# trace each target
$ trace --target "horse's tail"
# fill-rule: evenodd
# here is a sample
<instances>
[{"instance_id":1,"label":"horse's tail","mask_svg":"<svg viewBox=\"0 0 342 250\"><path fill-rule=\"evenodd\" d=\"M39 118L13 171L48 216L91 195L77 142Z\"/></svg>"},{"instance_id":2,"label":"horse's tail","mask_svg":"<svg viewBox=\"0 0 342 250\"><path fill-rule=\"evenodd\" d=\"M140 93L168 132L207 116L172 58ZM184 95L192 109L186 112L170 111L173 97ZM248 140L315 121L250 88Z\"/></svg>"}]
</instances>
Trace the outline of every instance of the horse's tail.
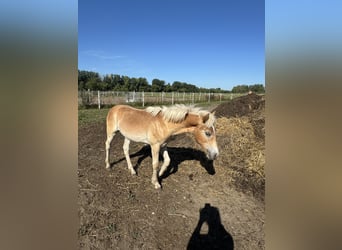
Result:
<instances>
[{"instance_id":1,"label":"horse's tail","mask_svg":"<svg viewBox=\"0 0 342 250\"><path fill-rule=\"evenodd\" d=\"M105 164L106 162L106 167L107 169L110 168L109 157L110 144L112 140L115 135L115 133L118 129L118 123L117 114L120 108L118 105L110 109L107 115L106 120L106 128L107 136L105 144L106 153Z\"/></svg>"},{"instance_id":2,"label":"horse's tail","mask_svg":"<svg viewBox=\"0 0 342 250\"><path fill-rule=\"evenodd\" d=\"M107 137L111 135L116 131L118 130L118 122L117 115L120 108L120 105L117 105L115 106L109 110L109 111L106 118L106 127Z\"/></svg>"}]
</instances>

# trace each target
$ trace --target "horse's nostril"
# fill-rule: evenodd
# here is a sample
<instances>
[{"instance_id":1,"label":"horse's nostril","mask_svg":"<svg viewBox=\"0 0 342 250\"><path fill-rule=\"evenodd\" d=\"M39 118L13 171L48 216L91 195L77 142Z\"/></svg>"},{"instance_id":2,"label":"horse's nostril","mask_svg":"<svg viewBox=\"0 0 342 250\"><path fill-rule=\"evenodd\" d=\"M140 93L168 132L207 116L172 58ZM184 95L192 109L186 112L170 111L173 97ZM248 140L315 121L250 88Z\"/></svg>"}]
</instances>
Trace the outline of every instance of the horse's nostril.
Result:
<instances>
[{"instance_id":1,"label":"horse's nostril","mask_svg":"<svg viewBox=\"0 0 342 250\"><path fill-rule=\"evenodd\" d=\"M217 153L209 153L208 156L210 157L207 157L211 160L215 160L215 159L217 155Z\"/></svg>"}]
</instances>

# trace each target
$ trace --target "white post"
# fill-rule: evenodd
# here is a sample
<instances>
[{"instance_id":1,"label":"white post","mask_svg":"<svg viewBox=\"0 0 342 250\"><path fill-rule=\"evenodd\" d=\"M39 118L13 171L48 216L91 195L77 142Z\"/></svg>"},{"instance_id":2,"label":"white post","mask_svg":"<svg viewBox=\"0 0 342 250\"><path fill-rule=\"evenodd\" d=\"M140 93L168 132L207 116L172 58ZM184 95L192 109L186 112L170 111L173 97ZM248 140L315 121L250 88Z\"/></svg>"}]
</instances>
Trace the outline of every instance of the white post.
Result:
<instances>
[{"instance_id":1,"label":"white post","mask_svg":"<svg viewBox=\"0 0 342 250\"><path fill-rule=\"evenodd\" d=\"M174 92L172 92L172 105L174 105Z\"/></svg>"},{"instance_id":2,"label":"white post","mask_svg":"<svg viewBox=\"0 0 342 250\"><path fill-rule=\"evenodd\" d=\"M101 107L100 104L101 106L100 101L100 91L98 91L98 109L102 108Z\"/></svg>"},{"instance_id":3,"label":"white post","mask_svg":"<svg viewBox=\"0 0 342 250\"><path fill-rule=\"evenodd\" d=\"M209 91L208 97L208 101L210 104L210 93Z\"/></svg>"},{"instance_id":4,"label":"white post","mask_svg":"<svg viewBox=\"0 0 342 250\"><path fill-rule=\"evenodd\" d=\"M144 108L144 90L142 93L142 105Z\"/></svg>"},{"instance_id":5,"label":"white post","mask_svg":"<svg viewBox=\"0 0 342 250\"><path fill-rule=\"evenodd\" d=\"M222 98L222 93L220 93L220 103Z\"/></svg>"}]
</instances>

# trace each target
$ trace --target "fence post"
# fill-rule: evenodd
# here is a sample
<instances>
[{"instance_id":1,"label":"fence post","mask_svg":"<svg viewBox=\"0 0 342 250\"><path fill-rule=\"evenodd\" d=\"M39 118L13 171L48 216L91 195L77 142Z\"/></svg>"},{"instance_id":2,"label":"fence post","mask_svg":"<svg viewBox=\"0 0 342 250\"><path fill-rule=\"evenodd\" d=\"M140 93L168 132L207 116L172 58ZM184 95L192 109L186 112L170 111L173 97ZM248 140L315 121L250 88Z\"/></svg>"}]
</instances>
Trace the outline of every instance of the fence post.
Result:
<instances>
[{"instance_id":1,"label":"fence post","mask_svg":"<svg viewBox=\"0 0 342 250\"><path fill-rule=\"evenodd\" d=\"M142 105L144 108L144 90L142 93Z\"/></svg>"},{"instance_id":2,"label":"fence post","mask_svg":"<svg viewBox=\"0 0 342 250\"><path fill-rule=\"evenodd\" d=\"M98 109L102 108L101 107L100 100L100 92L98 89Z\"/></svg>"},{"instance_id":3,"label":"fence post","mask_svg":"<svg viewBox=\"0 0 342 250\"><path fill-rule=\"evenodd\" d=\"M172 105L174 105L174 92L172 92Z\"/></svg>"},{"instance_id":4,"label":"fence post","mask_svg":"<svg viewBox=\"0 0 342 250\"><path fill-rule=\"evenodd\" d=\"M220 103L222 98L222 93L220 93Z\"/></svg>"},{"instance_id":5,"label":"fence post","mask_svg":"<svg viewBox=\"0 0 342 250\"><path fill-rule=\"evenodd\" d=\"M210 104L210 93L209 91L208 97L208 101Z\"/></svg>"}]
</instances>

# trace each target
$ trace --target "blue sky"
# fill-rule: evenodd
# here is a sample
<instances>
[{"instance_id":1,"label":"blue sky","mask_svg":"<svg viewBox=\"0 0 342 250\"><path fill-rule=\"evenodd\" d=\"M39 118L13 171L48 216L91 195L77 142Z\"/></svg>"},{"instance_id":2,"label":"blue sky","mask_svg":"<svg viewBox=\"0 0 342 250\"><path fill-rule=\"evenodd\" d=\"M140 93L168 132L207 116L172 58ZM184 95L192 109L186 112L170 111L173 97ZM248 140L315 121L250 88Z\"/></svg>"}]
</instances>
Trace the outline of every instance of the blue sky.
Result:
<instances>
[{"instance_id":1,"label":"blue sky","mask_svg":"<svg viewBox=\"0 0 342 250\"><path fill-rule=\"evenodd\" d=\"M102 74L113 74L126 75L130 77L146 77L150 84L154 78L160 79L172 84L176 80L207 88L218 88L230 90L234 86L241 84L265 84L265 8L264 1L256 0L163 0L119 0L105 1L83 0L78 2L78 69L98 72Z\"/></svg>"}]
</instances>

